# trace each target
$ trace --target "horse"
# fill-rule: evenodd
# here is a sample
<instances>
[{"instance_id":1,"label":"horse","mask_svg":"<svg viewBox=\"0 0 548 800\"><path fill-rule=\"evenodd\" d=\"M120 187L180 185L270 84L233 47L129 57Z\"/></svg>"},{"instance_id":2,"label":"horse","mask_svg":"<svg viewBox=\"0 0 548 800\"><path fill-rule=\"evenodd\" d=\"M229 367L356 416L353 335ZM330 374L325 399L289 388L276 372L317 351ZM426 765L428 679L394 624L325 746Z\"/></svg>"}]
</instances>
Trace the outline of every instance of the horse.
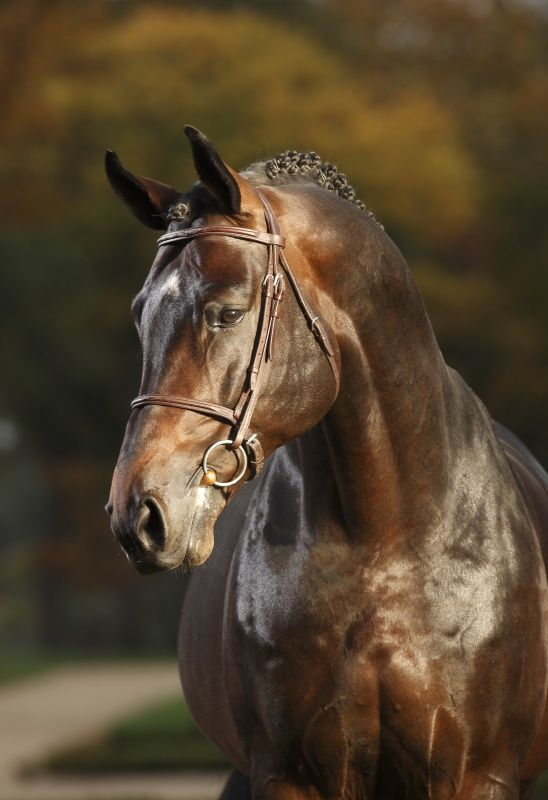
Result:
<instances>
[{"instance_id":1,"label":"horse","mask_svg":"<svg viewBox=\"0 0 548 800\"><path fill-rule=\"evenodd\" d=\"M236 173L200 130L186 126L198 180L187 192L126 171L114 152L107 152L106 169L112 189L142 223L163 232L151 271L131 307L143 349L142 383L127 425L107 507L114 534L139 573L181 568L190 572L180 626L180 671L185 698L197 723L234 765L222 800L516 800L531 797L537 775L548 766L547 668L548 664L548 475L513 433L493 421L481 401L443 359L417 287L401 253L338 170L314 153L289 152Z\"/></svg>"}]
</instances>

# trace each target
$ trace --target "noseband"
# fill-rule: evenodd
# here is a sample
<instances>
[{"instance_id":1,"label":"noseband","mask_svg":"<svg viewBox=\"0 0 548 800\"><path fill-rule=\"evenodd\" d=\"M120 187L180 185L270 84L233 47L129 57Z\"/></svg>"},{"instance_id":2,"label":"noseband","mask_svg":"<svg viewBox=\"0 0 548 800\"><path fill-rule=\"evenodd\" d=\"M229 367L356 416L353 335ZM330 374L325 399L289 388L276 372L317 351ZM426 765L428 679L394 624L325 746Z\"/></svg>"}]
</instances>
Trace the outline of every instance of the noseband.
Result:
<instances>
[{"instance_id":1,"label":"noseband","mask_svg":"<svg viewBox=\"0 0 548 800\"><path fill-rule=\"evenodd\" d=\"M256 433L250 434L249 428L264 376L266 366L273 358L276 325L285 288L284 274L290 284L298 304L312 333L326 356L331 367L338 390L340 380L339 369L330 343L320 318L312 312L300 289L283 253L285 238L282 234L276 217L269 203L262 193L258 191L264 210L267 232L245 228L225 226L208 226L185 229L164 234L158 240L159 247L206 236L225 236L266 245L268 253L267 270L262 283L261 306L251 359L242 391L234 409L204 401L180 396L149 394L138 396L131 403L131 409L137 409L150 405L156 405L192 411L218 420L231 426L229 438L216 442L205 451L201 464L205 482L217 487L228 487L240 481L249 467L250 479L261 471L264 460L263 450ZM238 474L228 481L218 481L215 472L208 467L208 457L221 445L236 452L239 464Z\"/></svg>"}]
</instances>

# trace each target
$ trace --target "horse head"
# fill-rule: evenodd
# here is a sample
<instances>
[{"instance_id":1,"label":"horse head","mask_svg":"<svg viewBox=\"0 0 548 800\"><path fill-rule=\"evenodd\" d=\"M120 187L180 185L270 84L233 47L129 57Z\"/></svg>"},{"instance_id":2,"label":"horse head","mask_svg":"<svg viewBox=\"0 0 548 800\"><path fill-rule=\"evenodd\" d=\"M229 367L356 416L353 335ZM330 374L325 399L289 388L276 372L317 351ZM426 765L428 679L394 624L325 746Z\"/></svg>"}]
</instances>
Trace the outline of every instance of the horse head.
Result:
<instances>
[{"instance_id":1,"label":"horse head","mask_svg":"<svg viewBox=\"0 0 548 800\"><path fill-rule=\"evenodd\" d=\"M133 301L132 310L143 352L142 382L125 433L107 506L115 536L139 572L147 572L200 565L209 555L214 545L214 523L235 491L261 469L261 460L320 421L335 399L338 387L338 354L335 336L323 314L330 295L318 271L313 226L313 201L269 186L262 187L229 167L202 133L187 125L195 167L200 180L184 193L164 184L127 172L112 151L107 153L106 170L112 189L144 225L168 231L159 240L159 250L143 287Z\"/></svg>"}]
</instances>

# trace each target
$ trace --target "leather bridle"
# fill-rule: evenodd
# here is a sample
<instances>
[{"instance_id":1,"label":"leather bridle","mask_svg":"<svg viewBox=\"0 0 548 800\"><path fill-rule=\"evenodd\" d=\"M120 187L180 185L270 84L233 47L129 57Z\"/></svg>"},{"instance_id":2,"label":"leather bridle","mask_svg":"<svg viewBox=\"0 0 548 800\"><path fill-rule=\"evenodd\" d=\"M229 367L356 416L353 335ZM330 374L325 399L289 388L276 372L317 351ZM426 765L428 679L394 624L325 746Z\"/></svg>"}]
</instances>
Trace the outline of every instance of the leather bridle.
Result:
<instances>
[{"instance_id":1,"label":"leather bridle","mask_svg":"<svg viewBox=\"0 0 548 800\"><path fill-rule=\"evenodd\" d=\"M217 419L231 427L229 437L213 444L205 451L202 461L202 468L206 477L212 473L211 485L219 487L231 486L240 480L249 468L249 480L261 471L264 460L264 453L257 435L249 430L267 365L273 359L276 324L285 289L284 274L287 279L310 329L326 356L331 367L338 391L340 376L335 354L319 316L314 314L302 293L284 255L285 238L282 234L276 217L266 197L257 190L264 209L267 232L245 228L225 226L208 226L184 229L166 233L158 239L158 246L162 247L206 236L224 236L264 244L267 248L268 256L266 273L262 283L262 292L259 320L250 363L242 390L236 405L232 408L181 396L150 394L137 396L131 403L131 409L138 409L150 405L156 405L187 410ZM208 457L213 450L223 445L236 452L240 468L236 476L225 482L217 480L215 472L208 468Z\"/></svg>"}]
</instances>

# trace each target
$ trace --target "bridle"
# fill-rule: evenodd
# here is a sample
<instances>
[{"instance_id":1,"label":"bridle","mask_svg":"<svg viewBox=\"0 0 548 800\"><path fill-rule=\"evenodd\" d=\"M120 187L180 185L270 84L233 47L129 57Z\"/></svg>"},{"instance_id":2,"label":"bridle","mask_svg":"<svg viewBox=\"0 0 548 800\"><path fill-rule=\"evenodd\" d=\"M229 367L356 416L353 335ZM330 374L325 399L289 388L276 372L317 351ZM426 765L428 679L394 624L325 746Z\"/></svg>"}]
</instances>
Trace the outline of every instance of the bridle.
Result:
<instances>
[{"instance_id":1,"label":"bridle","mask_svg":"<svg viewBox=\"0 0 548 800\"><path fill-rule=\"evenodd\" d=\"M166 233L158 239L158 247L165 247L180 242L207 236L225 236L266 245L268 254L267 270L262 283L261 306L251 359L241 393L234 408L182 396L149 394L137 396L130 404L133 410L152 405L169 407L192 411L221 421L229 425L231 430L228 438L215 442L205 452L201 463L206 483L218 487L229 487L239 482L249 468L249 480L261 471L264 460L264 453L256 433L251 434L249 430L267 365L273 359L276 325L285 289L284 275L288 280L300 308L312 333L326 356L331 367L338 391L340 376L335 354L319 316L314 314L304 297L284 256L285 238L282 234L275 214L265 196L257 190L263 206L267 232L242 227L218 226L208 226L184 229ZM215 473L208 465L208 458L213 451L222 445L235 452L241 469L230 481L218 481Z\"/></svg>"}]
</instances>

